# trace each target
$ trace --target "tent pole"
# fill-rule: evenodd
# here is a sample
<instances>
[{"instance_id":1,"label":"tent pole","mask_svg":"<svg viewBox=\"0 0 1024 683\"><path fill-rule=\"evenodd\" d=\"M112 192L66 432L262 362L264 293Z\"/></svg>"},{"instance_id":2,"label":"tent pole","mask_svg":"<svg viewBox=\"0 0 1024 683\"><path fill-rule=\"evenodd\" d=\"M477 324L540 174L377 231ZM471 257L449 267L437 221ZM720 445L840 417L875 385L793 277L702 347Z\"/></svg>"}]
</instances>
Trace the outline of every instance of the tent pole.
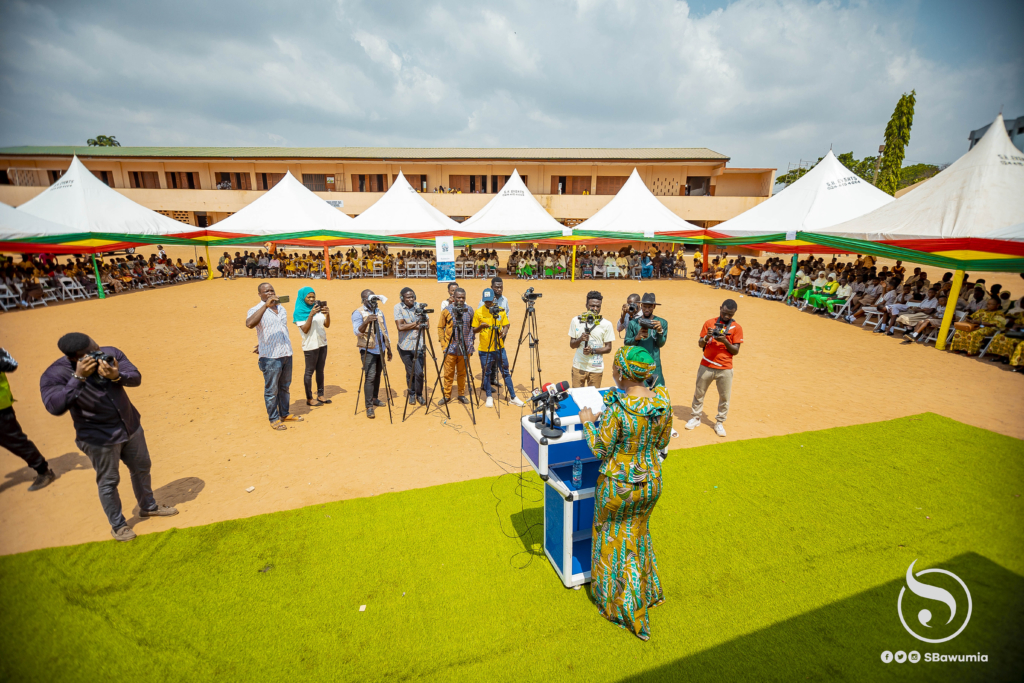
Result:
<instances>
[{"instance_id":1,"label":"tent pole","mask_svg":"<svg viewBox=\"0 0 1024 683\"><path fill-rule=\"evenodd\" d=\"M95 253L93 253L92 258L94 269L94 273L96 281L98 292L98 299L104 299L106 298L100 275L100 272Z\"/></svg>"},{"instance_id":2,"label":"tent pole","mask_svg":"<svg viewBox=\"0 0 1024 683\"><path fill-rule=\"evenodd\" d=\"M787 297L792 293L795 285L795 280L798 263L798 254L794 253L791 260L791 271L790 276L789 287L787 293Z\"/></svg>"},{"instance_id":3,"label":"tent pole","mask_svg":"<svg viewBox=\"0 0 1024 683\"><path fill-rule=\"evenodd\" d=\"M325 245L324 250L325 265L326 279L331 281L331 264L330 260L329 247Z\"/></svg>"},{"instance_id":4,"label":"tent pole","mask_svg":"<svg viewBox=\"0 0 1024 683\"><path fill-rule=\"evenodd\" d=\"M702 248L702 255L703 259L702 266L702 272L706 273L709 268L709 246L706 242Z\"/></svg>"},{"instance_id":5,"label":"tent pole","mask_svg":"<svg viewBox=\"0 0 1024 683\"><path fill-rule=\"evenodd\" d=\"M958 300L964 275L964 270L956 270L954 274L951 290L947 298L947 303L936 341L935 348L941 350L945 350L947 336L956 310L956 304Z\"/></svg>"},{"instance_id":6,"label":"tent pole","mask_svg":"<svg viewBox=\"0 0 1024 683\"><path fill-rule=\"evenodd\" d=\"M575 280L575 274L576 256L577 246L573 245L572 255L571 274L571 281L574 282Z\"/></svg>"},{"instance_id":7,"label":"tent pole","mask_svg":"<svg viewBox=\"0 0 1024 683\"><path fill-rule=\"evenodd\" d=\"M205 243L206 258L208 273L207 280L213 280L214 277L213 272L214 269L212 263L210 255L209 247L209 243Z\"/></svg>"}]
</instances>

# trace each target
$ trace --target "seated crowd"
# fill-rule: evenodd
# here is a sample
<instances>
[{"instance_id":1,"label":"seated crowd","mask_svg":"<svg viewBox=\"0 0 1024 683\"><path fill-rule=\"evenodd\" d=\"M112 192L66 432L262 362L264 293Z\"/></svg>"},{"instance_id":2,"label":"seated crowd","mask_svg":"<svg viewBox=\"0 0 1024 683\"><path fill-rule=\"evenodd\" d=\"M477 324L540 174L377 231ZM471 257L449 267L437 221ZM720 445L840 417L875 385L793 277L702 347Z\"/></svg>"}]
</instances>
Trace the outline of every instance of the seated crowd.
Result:
<instances>
[{"instance_id":1,"label":"seated crowd","mask_svg":"<svg viewBox=\"0 0 1024 683\"><path fill-rule=\"evenodd\" d=\"M582 245L577 248L574 274L576 279L626 279L630 278L643 279L671 278L679 273L686 278L687 266L682 253L660 251L653 245L646 251L638 251L629 245L620 249L603 251ZM573 275L570 271L573 265L572 248L567 246L560 246L554 249L544 249L513 250L509 256L506 271L509 276L516 276L522 279L568 278Z\"/></svg>"},{"instance_id":2,"label":"seated crowd","mask_svg":"<svg viewBox=\"0 0 1024 683\"><path fill-rule=\"evenodd\" d=\"M0 279L8 292L18 297L17 306L22 307L64 298L65 288L61 280L70 279L87 297L97 294L95 274L91 257L80 255L66 256L61 264L61 256L50 254L22 254L19 261L9 255L4 259ZM205 276L206 264L201 256L196 264L191 258L187 264L167 257L161 246L158 254L150 254L149 260L140 254L129 254L124 257L97 257L97 265L106 294L116 294L129 289L137 289L198 279Z\"/></svg>"},{"instance_id":3,"label":"seated crowd","mask_svg":"<svg viewBox=\"0 0 1024 683\"><path fill-rule=\"evenodd\" d=\"M727 288L760 298L778 300L814 315L826 316L853 324L863 319L862 325L874 322L874 333L891 336L899 333L905 344L930 343L936 340L953 285L953 272L946 272L938 282L930 281L927 272L915 267L910 275L899 260L891 270L886 266L877 269L874 256L857 256L855 261L840 262L835 256L827 264L823 258L809 258L798 262L791 289L791 265L783 258L768 258L764 263L742 256L731 259L724 255L713 260L706 272L699 272L697 279L716 288ZM963 354L992 356L1020 371L1024 365L1024 299L1015 300L998 284L987 287L984 278L972 283L965 272L955 306L950 351Z\"/></svg>"}]
</instances>

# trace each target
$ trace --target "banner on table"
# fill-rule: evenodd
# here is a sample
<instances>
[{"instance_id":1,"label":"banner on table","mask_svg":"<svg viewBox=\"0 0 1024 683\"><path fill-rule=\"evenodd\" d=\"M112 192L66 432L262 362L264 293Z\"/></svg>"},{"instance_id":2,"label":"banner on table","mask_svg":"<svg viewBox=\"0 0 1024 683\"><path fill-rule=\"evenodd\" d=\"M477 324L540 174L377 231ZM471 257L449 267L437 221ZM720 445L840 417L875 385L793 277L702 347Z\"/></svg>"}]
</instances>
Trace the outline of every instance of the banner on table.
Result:
<instances>
[{"instance_id":1,"label":"banner on table","mask_svg":"<svg viewBox=\"0 0 1024 683\"><path fill-rule=\"evenodd\" d=\"M435 245L437 268L437 281L446 283L455 281L455 269L454 236L439 236L435 238Z\"/></svg>"}]
</instances>

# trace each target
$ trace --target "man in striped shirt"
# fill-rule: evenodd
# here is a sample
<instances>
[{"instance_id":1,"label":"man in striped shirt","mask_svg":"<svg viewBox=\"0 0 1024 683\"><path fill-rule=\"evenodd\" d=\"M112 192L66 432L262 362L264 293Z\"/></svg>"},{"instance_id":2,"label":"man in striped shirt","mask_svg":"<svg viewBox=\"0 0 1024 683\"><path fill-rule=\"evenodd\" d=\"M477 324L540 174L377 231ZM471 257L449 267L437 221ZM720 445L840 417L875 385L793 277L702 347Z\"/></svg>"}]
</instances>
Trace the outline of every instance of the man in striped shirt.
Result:
<instances>
[{"instance_id":1,"label":"man in striped shirt","mask_svg":"<svg viewBox=\"0 0 1024 683\"><path fill-rule=\"evenodd\" d=\"M249 309L245 323L247 328L256 330L258 342L256 351L259 356L258 365L264 376L264 393L266 407L271 427L276 430L287 429L283 423L303 421L303 416L289 415L290 397L290 384L292 376L292 351L288 330L287 312L280 302L271 283L264 282L257 287L262 303Z\"/></svg>"}]
</instances>

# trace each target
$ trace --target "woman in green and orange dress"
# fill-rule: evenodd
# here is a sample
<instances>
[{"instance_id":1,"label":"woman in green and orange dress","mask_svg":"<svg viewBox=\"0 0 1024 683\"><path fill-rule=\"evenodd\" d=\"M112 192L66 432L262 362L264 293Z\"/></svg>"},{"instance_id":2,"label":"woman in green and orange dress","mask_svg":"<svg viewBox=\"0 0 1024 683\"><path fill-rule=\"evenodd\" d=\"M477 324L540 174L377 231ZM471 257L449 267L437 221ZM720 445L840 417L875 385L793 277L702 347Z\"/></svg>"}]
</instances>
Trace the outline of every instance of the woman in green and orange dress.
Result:
<instances>
[{"instance_id":1,"label":"woman in green and orange dress","mask_svg":"<svg viewBox=\"0 0 1024 683\"><path fill-rule=\"evenodd\" d=\"M621 391L610 391L605 395L600 427L594 425L595 416L588 408L581 411L586 441L594 454L602 459L596 486L591 578L592 597L604 617L644 640L650 637L648 610L662 603L664 599L649 528L650 517L662 491L661 451L668 445L673 423L670 397L664 386L649 389L644 382L655 373L656 365L651 355L642 347L620 347L614 358L612 376Z\"/></svg>"},{"instance_id":2,"label":"woman in green and orange dress","mask_svg":"<svg viewBox=\"0 0 1024 683\"><path fill-rule=\"evenodd\" d=\"M977 311L969 316L969 320L982 325L972 331L956 330L950 348L952 352L965 352L969 355L977 355L985 339L1005 328L1007 321L999 307L999 300L993 296L986 303L986 308Z\"/></svg>"}]
</instances>

